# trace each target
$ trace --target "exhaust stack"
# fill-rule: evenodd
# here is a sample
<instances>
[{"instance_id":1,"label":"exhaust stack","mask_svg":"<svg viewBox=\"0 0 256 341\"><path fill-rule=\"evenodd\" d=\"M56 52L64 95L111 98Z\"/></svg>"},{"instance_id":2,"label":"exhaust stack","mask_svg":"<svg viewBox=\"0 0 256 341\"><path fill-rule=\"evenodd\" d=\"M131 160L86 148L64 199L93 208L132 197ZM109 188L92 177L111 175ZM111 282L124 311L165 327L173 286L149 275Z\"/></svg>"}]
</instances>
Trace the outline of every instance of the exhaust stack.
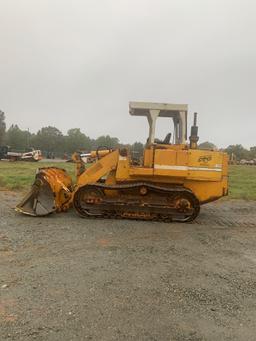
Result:
<instances>
[{"instance_id":1,"label":"exhaust stack","mask_svg":"<svg viewBox=\"0 0 256 341\"><path fill-rule=\"evenodd\" d=\"M190 141L190 148L193 149L197 149L197 143L199 139L198 133L197 118L197 114L195 111L194 115L194 119L193 126L191 126L191 136L189 137Z\"/></svg>"}]
</instances>

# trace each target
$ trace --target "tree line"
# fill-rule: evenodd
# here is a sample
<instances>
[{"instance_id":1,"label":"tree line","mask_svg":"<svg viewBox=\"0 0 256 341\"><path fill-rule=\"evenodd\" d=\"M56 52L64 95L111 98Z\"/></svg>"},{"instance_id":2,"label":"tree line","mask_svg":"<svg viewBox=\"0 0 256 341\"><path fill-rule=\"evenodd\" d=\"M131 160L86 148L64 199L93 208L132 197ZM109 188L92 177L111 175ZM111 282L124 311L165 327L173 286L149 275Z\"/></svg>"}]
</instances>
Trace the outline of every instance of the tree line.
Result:
<instances>
[{"instance_id":1,"label":"tree line","mask_svg":"<svg viewBox=\"0 0 256 341\"><path fill-rule=\"evenodd\" d=\"M125 145L121 143L117 137L113 137L106 135L101 136L96 139L93 139L86 135L78 128L69 129L66 135L61 132L58 128L50 126L41 128L37 133L32 133L29 131L20 129L17 124L13 124L6 130L5 116L4 112L0 111L0 145L7 145L12 149L18 151L25 151L32 147L35 149L40 149L44 154L53 153L57 156L63 156L63 154L71 154L75 151L79 151L88 152L102 146L113 149L120 147L127 146L139 156L142 154L144 146L141 142L136 142L131 145ZM249 160L256 159L256 146L254 146L249 149L244 148L240 143L235 145L231 145L224 149L231 157L232 153L237 160L245 159ZM216 149L216 146L210 142L203 142L198 146L203 149Z\"/></svg>"},{"instance_id":2,"label":"tree line","mask_svg":"<svg viewBox=\"0 0 256 341\"><path fill-rule=\"evenodd\" d=\"M79 128L75 128L69 129L66 135L61 132L58 128L51 126L43 127L36 133L32 133L29 131L20 129L17 124L12 124L7 130L6 128L4 112L0 111L0 145L8 145L11 150L20 151L27 151L32 147L35 149L40 149L45 155L49 154L53 154L56 156L62 156L65 154L71 154L76 151L88 152L92 150L95 150L99 147L105 147L113 149L124 146L117 137L112 137L108 135L104 135L100 136L96 139L91 138L83 133ZM137 142L128 146L134 151L141 154L143 150L143 144L139 142Z\"/></svg>"},{"instance_id":3,"label":"tree line","mask_svg":"<svg viewBox=\"0 0 256 341\"><path fill-rule=\"evenodd\" d=\"M239 161L243 159L247 160L251 160L256 159L256 146L250 147L249 149L245 148L240 144L236 144L234 145L230 145L226 148L220 149L225 152L231 157ZM217 148L213 143L209 142L204 142L200 144L199 143L199 148L204 149L217 149Z\"/></svg>"}]
</instances>

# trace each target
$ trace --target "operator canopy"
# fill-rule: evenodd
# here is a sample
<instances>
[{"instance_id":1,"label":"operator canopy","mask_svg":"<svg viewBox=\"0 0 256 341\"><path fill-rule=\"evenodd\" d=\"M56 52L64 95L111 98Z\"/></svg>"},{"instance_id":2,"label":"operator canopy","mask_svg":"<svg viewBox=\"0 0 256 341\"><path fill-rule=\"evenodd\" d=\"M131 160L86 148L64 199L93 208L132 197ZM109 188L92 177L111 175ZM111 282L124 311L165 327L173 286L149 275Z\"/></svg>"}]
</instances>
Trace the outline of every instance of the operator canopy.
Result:
<instances>
[{"instance_id":1,"label":"operator canopy","mask_svg":"<svg viewBox=\"0 0 256 341\"><path fill-rule=\"evenodd\" d=\"M161 103L139 102L129 102L129 111L131 115L138 116L146 116L148 120L149 126L149 133L148 144L159 143L168 144L170 140L171 135L169 132L163 142L155 141L155 135L156 121L158 117L169 117L173 119L174 129L174 144L185 144L187 139L187 116L188 106L183 104L169 104Z\"/></svg>"}]
</instances>

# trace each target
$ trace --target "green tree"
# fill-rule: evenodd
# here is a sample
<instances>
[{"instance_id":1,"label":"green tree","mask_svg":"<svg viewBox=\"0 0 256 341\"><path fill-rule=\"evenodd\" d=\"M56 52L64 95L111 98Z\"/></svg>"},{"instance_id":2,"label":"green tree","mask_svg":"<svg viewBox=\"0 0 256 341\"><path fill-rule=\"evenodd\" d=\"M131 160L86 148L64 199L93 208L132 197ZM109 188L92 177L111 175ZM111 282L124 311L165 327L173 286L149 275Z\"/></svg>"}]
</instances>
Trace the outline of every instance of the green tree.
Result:
<instances>
[{"instance_id":1,"label":"green tree","mask_svg":"<svg viewBox=\"0 0 256 341\"><path fill-rule=\"evenodd\" d=\"M245 159L249 159L250 158L249 153L250 152L246 149L240 144L235 144L237 145L231 145L226 148L225 151L227 153L231 156L233 153L237 160Z\"/></svg>"},{"instance_id":2,"label":"green tree","mask_svg":"<svg viewBox=\"0 0 256 341\"><path fill-rule=\"evenodd\" d=\"M250 148L249 154L251 159L256 159L256 146L254 146Z\"/></svg>"},{"instance_id":3,"label":"green tree","mask_svg":"<svg viewBox=\"0 0 256 341\"><path fill-rule=\"evenodd\" d=\"M96 148L104 146L108 148L110 148L114 149L118 147L119 143L119 139L115 137L111 137L108 135L104 136L101 136L97 138L94 142L94 147Z\"/></svg>"},{"instance_id":4,"label":"green tree","mask_svg":"<svg viewBox=\"0 0 256 341\"><path fill-rule=\"evenodd\" d=\"M91 149L91 142L90 138L83 133L81 132L79 128L75 128L68 130L67 135L66 137L65 135L65 140L66 152L72 153L79 150L86 151L90 151Z\"/></svg>"},{"instance_id":5,"label":"green tree","mask_svg":"<svg viewBox=\"0 0 256 341\"><path fill-rule=\"evenodd\" d=\"M7 129L6 138L6 142L8 146L10 146L11 149L19 151L24 151L28 149L29 147L30 142L30 138L31 134L26 130L21 130L16 124L12 124L8 130Z\"/></svg>"},{"instance_id":6,"label":"green tree","mask_svg":"<svg viewBox=\"0 0 256 341\"><path fill-rule=\"evenodd\" d=\"M217 148L213 143L206 141L207 142L200 143L198 146L199 149L214 150Z\"/></svg>"},{"instance_id":7,"label":"green tree","mask_svg":"<svg viewBox=\"0 0 256 341\"><path fill-rule=\"evenodd\" d=\"M139 159L143 156L144 146L141 142L134 142L136 143L132 144L131 149L132 154L134 158L138 158Z\"/></svg>"},{"instance_id":8,"label":"green tree","mask_svg":"<svg viewBox=\"0 0 256 341\"><path fill-rule=\"evenodd\" d=\"M5 136L6 127L5 120L5 116L4 112L0 110L0 145L3 144Z\"/></svg>"},{"instance_id":9,"label":"green tree","mask_svg":"<svg viewBox=\"0 0 256 341\"><path fill-rule=\"evenodd\" d=\"M39 130L32 140L33 142L33 147L37 148L45 152L62 153L64 149L64 138L62 132L58 129L56 127L48 126L49 127L44 127Z\"/></svg>"}]
</instances>

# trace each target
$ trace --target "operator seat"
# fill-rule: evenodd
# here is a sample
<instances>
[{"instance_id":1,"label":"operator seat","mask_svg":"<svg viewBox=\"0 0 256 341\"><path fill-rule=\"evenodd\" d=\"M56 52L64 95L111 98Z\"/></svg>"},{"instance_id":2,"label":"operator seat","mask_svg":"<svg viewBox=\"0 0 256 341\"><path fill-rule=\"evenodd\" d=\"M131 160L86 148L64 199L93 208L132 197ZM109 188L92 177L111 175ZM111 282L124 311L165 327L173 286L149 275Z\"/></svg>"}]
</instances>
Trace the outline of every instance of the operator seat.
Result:
<instances>
[{"instance_id":1,"label":"operator seat","mask_svg":"<svg viewBox=\"0 0 256 341\"><path fill-rule=\"evenodd\" d=\"M170 144L170 140L171 140L172 133L168 133L164 139L165 140L161 140L157 138L154 139L154 142L158 144Z\"/></svg>"},{"instance_id":2,"label":"operator seat","mask_svg":"<svg viewBox=\"0 0 256 341\"><path fill-rule=\"evenodd\" d=\"M168 133L162 143L165 144L170 144L172 133Z\"/></svg>"}]
</instances>

